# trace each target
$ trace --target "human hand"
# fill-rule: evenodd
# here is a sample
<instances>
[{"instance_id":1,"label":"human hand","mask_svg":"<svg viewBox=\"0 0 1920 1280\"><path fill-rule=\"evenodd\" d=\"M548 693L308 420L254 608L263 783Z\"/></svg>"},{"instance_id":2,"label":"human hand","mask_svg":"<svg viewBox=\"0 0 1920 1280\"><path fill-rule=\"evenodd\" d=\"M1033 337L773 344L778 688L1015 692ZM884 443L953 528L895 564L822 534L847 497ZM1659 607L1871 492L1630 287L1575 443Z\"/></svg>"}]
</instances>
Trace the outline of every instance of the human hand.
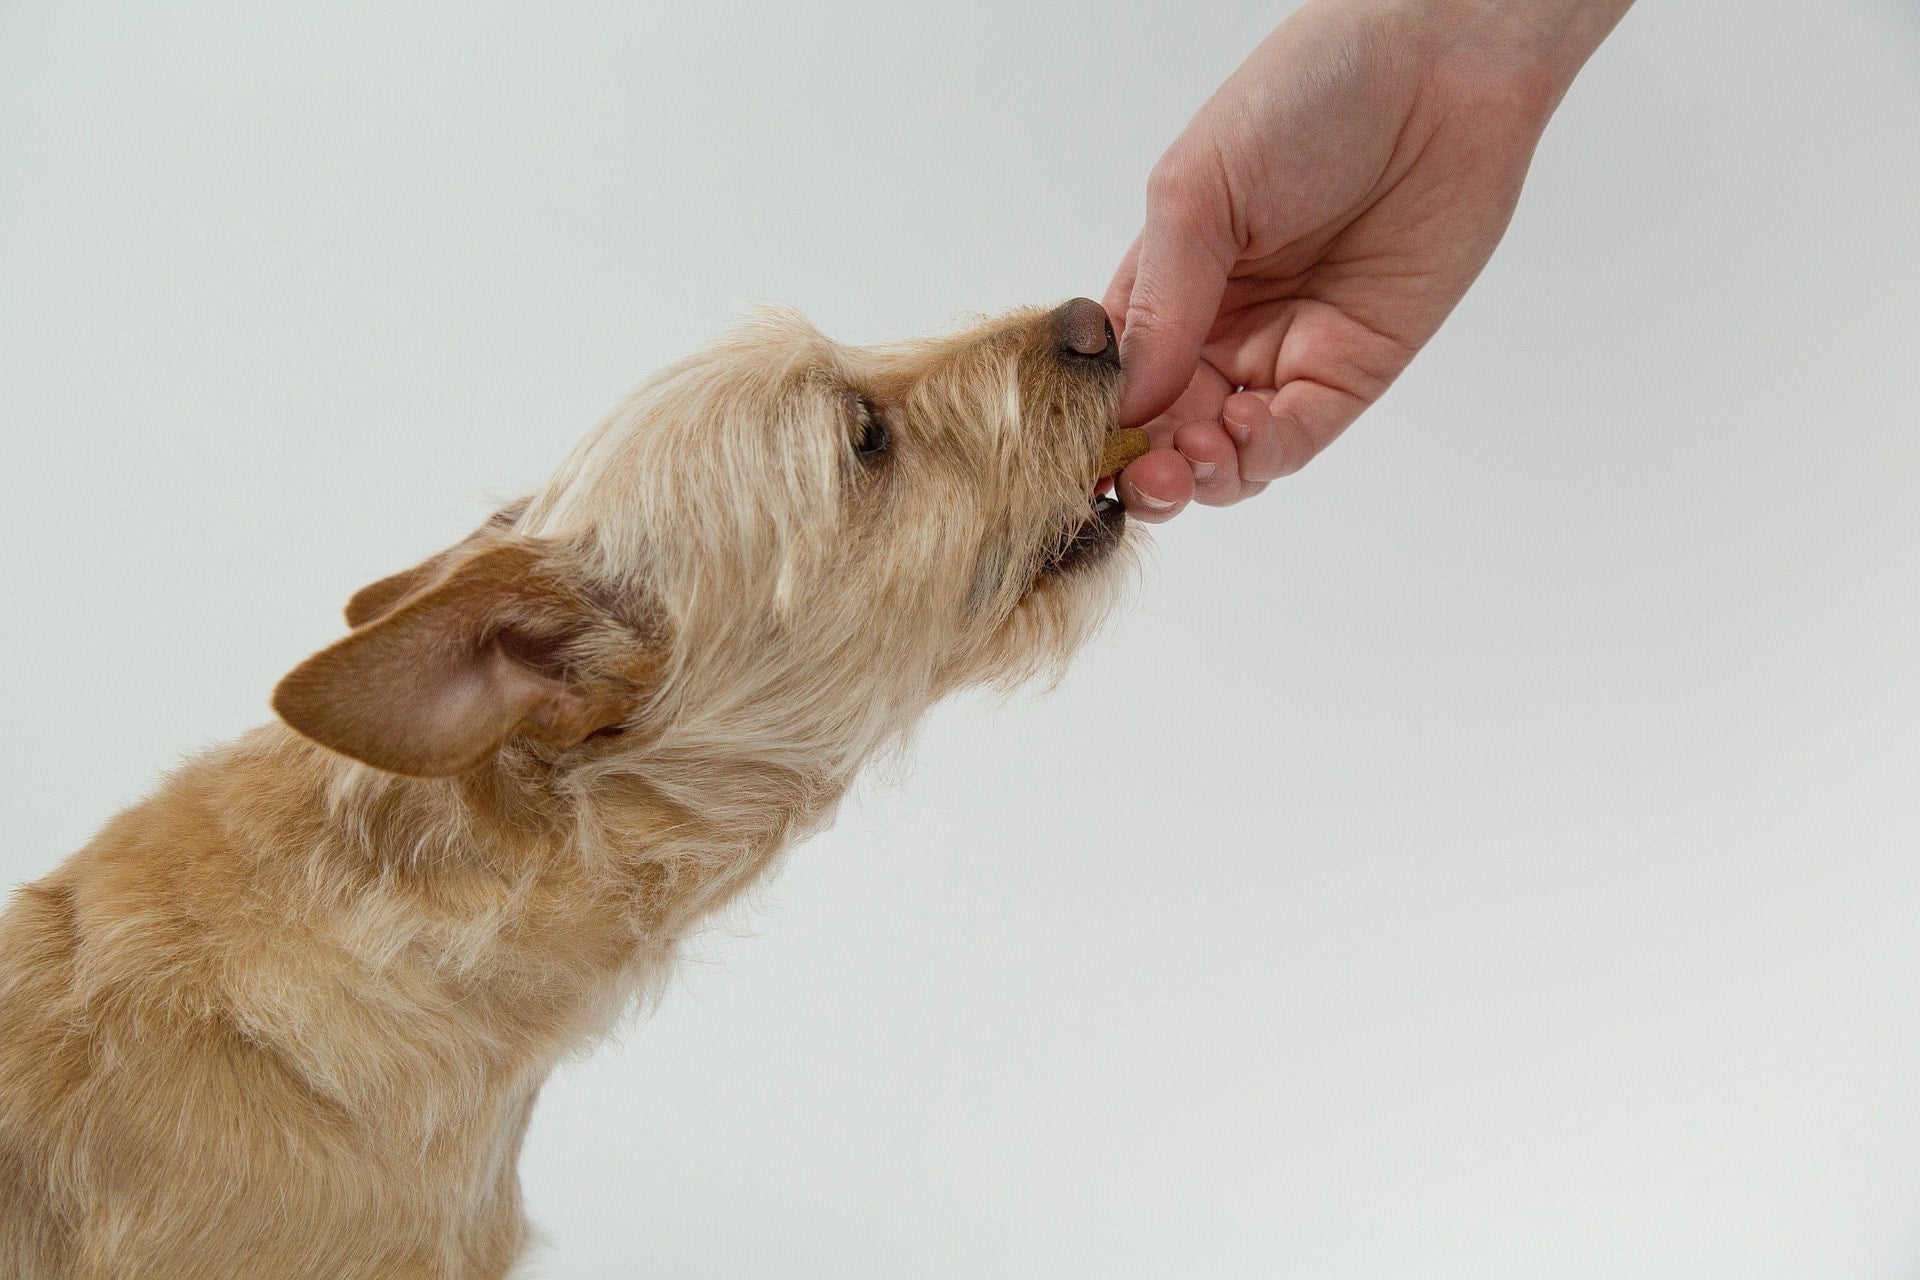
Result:
<instances>
[{"instance_id":1,"label":"human hand","mask_svg":"<svg viewBox=\"0 0 1920 1280\"><path fill-rule=\"evenodd\" d=\"M1146 425L1155 448L1125 468L1117 488L1130 513L1151 522L1169 519L1191 500L1228 505L1301 468L1381 395L1434 333L1485 265L1510 220L1536 143L1574 75L1632 0L1310 0L1267 38L1199 111L1150 176L1145 225L1107 291L1105 306L1121 330L1126 383L1120 421Z\"/></svg>"}]
</instances>

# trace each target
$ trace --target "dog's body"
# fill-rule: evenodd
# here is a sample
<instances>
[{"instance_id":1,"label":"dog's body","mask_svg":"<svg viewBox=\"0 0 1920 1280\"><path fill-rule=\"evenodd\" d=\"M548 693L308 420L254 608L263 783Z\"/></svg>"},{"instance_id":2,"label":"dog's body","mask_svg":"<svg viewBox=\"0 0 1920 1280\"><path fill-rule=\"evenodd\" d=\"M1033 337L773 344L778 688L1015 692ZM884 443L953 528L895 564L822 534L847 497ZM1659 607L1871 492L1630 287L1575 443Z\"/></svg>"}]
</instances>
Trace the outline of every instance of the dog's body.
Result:
<instances>
[{"instance_id":1,"label":"dog's body","mask_svg":"<svg viewBox=\"0 0 1920 1280\"><path fill-rule=\"evenodd\" d=\"M1110 499L1088 506L1117 404L1119 371L1103 315L1083 299L1051 313L1027 312L945 341L868 352L836 347L791 317L769 316L658 377L615 410L536 497L502 512L463 544L354 597L349 635L290 674L274 698L284 720L189 763L48 877L21 890L0 924L0 1275L10 1279L504 1277L527 1243L514 1164L539 1086L559 1059L599 1037L666 973L679 939L756 879L783 849L826 822L860 766L954 688L1056 668L1106 612L1122 520Z\"/></svg>"}]
</instances>

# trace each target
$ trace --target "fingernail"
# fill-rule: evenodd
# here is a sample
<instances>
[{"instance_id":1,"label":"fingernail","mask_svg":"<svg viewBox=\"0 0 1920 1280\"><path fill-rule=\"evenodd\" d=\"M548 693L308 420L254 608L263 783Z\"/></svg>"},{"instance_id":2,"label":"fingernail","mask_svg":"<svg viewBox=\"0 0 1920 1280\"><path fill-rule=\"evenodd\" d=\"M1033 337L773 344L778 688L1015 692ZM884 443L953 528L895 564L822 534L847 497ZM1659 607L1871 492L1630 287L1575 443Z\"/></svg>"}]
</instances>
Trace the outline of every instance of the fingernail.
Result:
<instances>
[{"instance_id":1,"label":"fingernail","mask_svg":"<svg viewBox=\"0 0 1920 1280\"><path fill-rule=\"evenodd\" d=\"M1250 426L1228 417L1223 420L1223 425L1237 445L1244 446L1251 442L1252 430Z\"/></svg>"},{"instance_id":2,"label":"fingernail","mask_svg":"<svg viewBox=\"0 0 1920 1280\"><path fill-rule=\"evenodd\" d=\"M1152 511L1163 511L1171 508L1177 504L1173 501L1155 498L1141 491L1137 486L1129 485L1128 489L1132 500Z\"/></svg>"},{"instance_id":3,"label":"fingernail","mask_svg":"<svg viewBox=\"0 0 1920 1280\"><path fill-rule=\"evenodd\" d=\"M1196 482L1203 482L1209 479L1216 473L1217 464L1209 461L1193 463L1192 470L1193 477Z\"/></svg>"}]
</instances>

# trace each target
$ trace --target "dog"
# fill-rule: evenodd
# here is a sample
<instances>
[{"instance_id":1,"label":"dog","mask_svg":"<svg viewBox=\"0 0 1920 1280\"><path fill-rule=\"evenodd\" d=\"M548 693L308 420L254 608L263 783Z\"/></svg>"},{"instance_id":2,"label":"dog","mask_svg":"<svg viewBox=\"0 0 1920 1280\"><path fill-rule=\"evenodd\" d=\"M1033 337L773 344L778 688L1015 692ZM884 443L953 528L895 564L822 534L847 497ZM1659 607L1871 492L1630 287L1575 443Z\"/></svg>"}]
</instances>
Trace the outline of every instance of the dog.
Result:
<instances>
[{"instance_id":1,"label":"dog","mask_svg":"<svg viewBox=\"0 0 1920 1280\"><path fill-rule=\"evenodd\" d=\"M862 765L952 691L1054 673L1112 610L1138 537L1102 478L1142 447L1115 426L1122 372L1112 329L1097 302L999 317L955 336L871 349L835 344L788 311L766 311L639 387L582 440L546 484L451 548L352 596L346 636L291 670L272 695L279 720L188 762L47 877L19 889L0 924L0 1275L15 1280L182 1280L193 1278L487 1280L508 1275L530 1239L515 1166L537 1092L548 1073L657 991L682 938L763 875L783 850L825 825Z\"/></svg>"}]
</instances>

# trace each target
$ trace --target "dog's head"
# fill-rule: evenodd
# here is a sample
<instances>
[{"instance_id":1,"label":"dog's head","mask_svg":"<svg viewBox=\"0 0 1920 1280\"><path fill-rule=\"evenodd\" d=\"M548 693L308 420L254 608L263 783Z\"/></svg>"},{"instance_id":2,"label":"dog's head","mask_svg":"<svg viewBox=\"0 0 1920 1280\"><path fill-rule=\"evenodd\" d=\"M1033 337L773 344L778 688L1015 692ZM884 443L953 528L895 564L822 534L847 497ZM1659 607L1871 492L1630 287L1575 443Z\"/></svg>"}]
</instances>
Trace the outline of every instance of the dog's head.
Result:
<instances>
[{"instance_id":1,"label":"dog's head","mask_svg":"<svg viewBox=\"0 0 1920 1280\"><path fill-rule=\"evenodd\" d=\"M1121 376L1112 332L1099 305L1081 298L1051 311L1022 311L949 338L868 349L835 344L789 312L765 312L641 386L585 438L537 496L504 510L457 547L360 592L347 607L352 633L288 675L273 705L293 728L345 755L397 773L443 777L477 768L514 743L557 765L649 746L695 756L784 758L808 772L846 773L956 687L1011 682L1058 666L1102 619L1124 569L1124 512L1099 481L1138 447L1114 426Z\"/></svg>"}]
</instances>

